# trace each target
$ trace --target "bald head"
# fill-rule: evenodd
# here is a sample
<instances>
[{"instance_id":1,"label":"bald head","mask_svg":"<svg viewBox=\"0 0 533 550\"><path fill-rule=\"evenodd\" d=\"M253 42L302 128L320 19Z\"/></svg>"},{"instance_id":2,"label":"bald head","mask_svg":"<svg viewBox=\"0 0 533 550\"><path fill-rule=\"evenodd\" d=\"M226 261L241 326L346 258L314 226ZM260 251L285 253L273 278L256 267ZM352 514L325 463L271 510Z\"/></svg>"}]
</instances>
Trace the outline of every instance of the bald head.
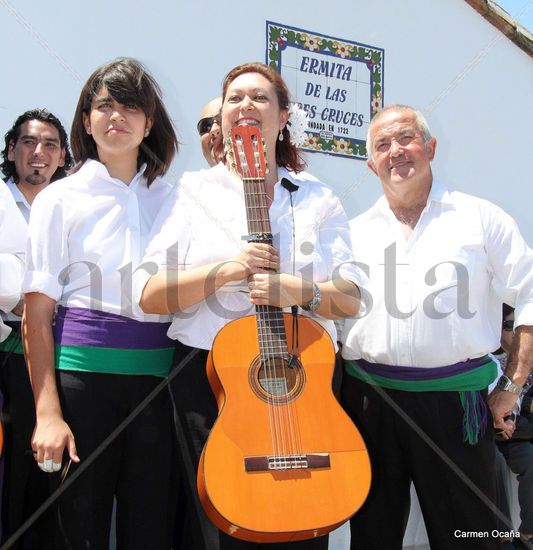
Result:
<instances>
[{"instance_id":1,"label":"bald head","mask_svg":"<svg viewBox=\"0 0 533 550\"><path fill-rule=\"evenodd\" d=\"M220 112L222 104L222 97L216 97L205 105L202 109L198 126L200 137L202 152L206 160L210 166L214 166L218 162L213 153L213 148L222 138L220 127Z\"/></svg>"}]
</instances>

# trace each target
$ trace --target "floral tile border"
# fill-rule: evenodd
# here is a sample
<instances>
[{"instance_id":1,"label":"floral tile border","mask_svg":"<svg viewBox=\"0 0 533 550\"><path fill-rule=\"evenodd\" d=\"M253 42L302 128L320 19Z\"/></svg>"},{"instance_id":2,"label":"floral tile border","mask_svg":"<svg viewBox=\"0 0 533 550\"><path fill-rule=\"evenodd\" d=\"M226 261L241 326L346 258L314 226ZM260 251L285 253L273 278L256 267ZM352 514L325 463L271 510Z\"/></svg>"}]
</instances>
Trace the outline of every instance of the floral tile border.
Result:
<instances>
[{"instance_id":1,"label":"floral tile border","mask_svg":"<svg viewBox=\"0 0 533 550\"><path fill-rule=\"evenodd\" d=\"M288 47L293 47L311 52L324 54L346 60L359 62L365 65L370 72L369 112L372 117L383 108L384 86L384 49L356 42L336 38L272 22L266 21L266 38L267 42L266 63L281 74L282 60L283 51ZM313 152L319 152L363 160L367 160L366 144L364 140L332 134L324 137L328 132L313 131L309 129L302 149Z\"/></svg>"}]
</instances>

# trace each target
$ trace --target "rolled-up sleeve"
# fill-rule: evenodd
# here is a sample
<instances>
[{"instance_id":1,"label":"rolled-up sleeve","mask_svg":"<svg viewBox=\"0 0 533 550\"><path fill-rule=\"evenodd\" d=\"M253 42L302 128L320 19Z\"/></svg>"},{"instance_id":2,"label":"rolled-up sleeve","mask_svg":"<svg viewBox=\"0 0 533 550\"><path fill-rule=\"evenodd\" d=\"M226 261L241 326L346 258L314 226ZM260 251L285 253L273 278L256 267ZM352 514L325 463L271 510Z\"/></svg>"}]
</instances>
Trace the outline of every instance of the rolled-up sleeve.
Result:
<instances>
[{"instance_id":1,"label":"rolled-up sleeve","mask_svg":"<svg viewBox=\"0 0 533 550\"><path fill-rule=\"evenodd\" d=\"M69 264L67 241L68 236L62 204L57 196L45 190L38 195L33 204L30 218L26 256L27 267L23 283L23 293L38 292L44 294L56 301L62 296L64 282L62 278Z\"/></svg>"},{"instance_id":2,"label":"rolled-up sleeve","mask_svg":"<svg viewBox=\"0 0 533 550\"><path fill-rule=\"evenodd\" d=\"M493 278L492 283L493 289L502 300L515 308L515 326L526 325L533 326L533 251L528 245L522 236L514 219L495 206L485 216L484 222L489 229L486 241L486 246Z\"/></svg>"}]
</instances>

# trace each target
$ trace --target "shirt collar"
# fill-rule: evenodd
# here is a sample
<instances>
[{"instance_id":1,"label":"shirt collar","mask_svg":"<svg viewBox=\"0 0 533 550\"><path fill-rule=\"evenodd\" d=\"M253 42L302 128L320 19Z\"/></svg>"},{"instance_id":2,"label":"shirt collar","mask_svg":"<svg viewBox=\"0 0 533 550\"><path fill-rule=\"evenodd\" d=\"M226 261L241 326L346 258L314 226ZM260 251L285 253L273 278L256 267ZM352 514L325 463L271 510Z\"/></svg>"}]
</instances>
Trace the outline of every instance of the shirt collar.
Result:
<instances>
[{"instance_id":1,"label":"shirt collar","mask_svg":"<svg viewBox=\"0 0 533 550\"><path fill-rule=\"evenodd\" d=\"M279 167L277 168L278 174L278 180L276 184L276 185L280 184L280 183L283 178L287 178L288 179L294 183L294 179L289 171L284 167Z\"/></svg>"},{"instance_id":2,"label":"shirt collar","mask_svg":"<svg viewBox=\"0 0 533 550\"><path fill-rule=\"evenodd\" d=\"M291 172L284 167L278 167L278 180L275 185L275 188L281 187L287 192L292 192L288 189L282 183L283 179L289 180L289 182L293 184L296 188L295 190L300 187L301 181L298 180L297 175Z\"/></svg>"},{"instance_id":3,"label":"shirt collar","mask_svg":"<svg viewBox=\"0 0 533 550\"><path fill-rule=\"evenodd\" d=\"M242 181L238 175L230 171L224 163L221 162L205 171L206 177L213 178L218 181L221 176L223 176L231 187L237 189L242 193ZM302 183L294 173L283 167L278 167L278 180L274 187L274 192L275 196L278 192L289 193L289 190L281 184L283 179L287 179L298 188Z\"/></svg>"},{"instance_id":4,"label":"shirt collar","mask_svg":"<svg viewBox=\"0 0 533 550\"><path fill-rule=\"evenodd\" d=\"M14 178L9 178L6 183L10 190L16 203L20 203L24 205L28 210L31 208L26 198L22 193L13 179Z\"/></svg>"},{"instance_id":5,"label":"shirt collar","mask_svg":"<svg viewBox=\"0 0 533 550\"><path fill-rule=\"evenodd\" d=\"M444 184L439 181L434 179L432 185L428 198L428 204L433 202L437 202L451 204L452 200L451 194L448 188Z\"/></svg>"},{"instance_id":6,"label":"shirt collar","mask_svg":"<svg viewBox=\"0 0 533 550\"><path fill-rule=\"evenodd\" d=\"M445 204L452 204L452 197L450 191L444 184L437 180L433 179L431 188L427 199L426 208L432 203L436 203L439 202ZM389 215L390 211L390 207L386 198L383 194L376 202L372 208L374 210L375 208L375 215Z\"/></svg>"},{"instance_id":7,"label":"shirt collar","mask_svg":"<svg viewBox=\"0 0 533 550\"><path fill-rule=\"evenodd\" d=\"M89 177L93 176L97 176L117 185L132 188L139 184L144 183L146 186L146 180L143 176L147 166L146 163L143 163L129 185L111 176L110 175L105 165L94 159L88 159L81 168L80 171L86 172Z\"/></svg>"}]
</instances>

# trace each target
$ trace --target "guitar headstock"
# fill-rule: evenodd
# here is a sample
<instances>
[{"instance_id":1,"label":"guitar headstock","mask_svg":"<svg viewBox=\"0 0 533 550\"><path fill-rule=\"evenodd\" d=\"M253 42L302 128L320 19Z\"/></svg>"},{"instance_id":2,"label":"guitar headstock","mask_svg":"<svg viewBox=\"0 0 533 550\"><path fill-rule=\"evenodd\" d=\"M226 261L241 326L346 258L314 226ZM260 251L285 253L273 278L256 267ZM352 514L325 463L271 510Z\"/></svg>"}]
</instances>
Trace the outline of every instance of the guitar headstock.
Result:
<instances>
[{"instance_id":1,"label":"guitar headstock","mask_svg":"<svg viewBox=\"0 0 533 550\"><path fill-rule=\"evenodd\" d=\"M264 143L259 128L251 125L241 125L233 128L227 142L228 148L228 153L227 153L230 169L236 172L244 179L264 179L265 175L268 171L267 164L265 158Z\"/></svg>"}]
</instances>

